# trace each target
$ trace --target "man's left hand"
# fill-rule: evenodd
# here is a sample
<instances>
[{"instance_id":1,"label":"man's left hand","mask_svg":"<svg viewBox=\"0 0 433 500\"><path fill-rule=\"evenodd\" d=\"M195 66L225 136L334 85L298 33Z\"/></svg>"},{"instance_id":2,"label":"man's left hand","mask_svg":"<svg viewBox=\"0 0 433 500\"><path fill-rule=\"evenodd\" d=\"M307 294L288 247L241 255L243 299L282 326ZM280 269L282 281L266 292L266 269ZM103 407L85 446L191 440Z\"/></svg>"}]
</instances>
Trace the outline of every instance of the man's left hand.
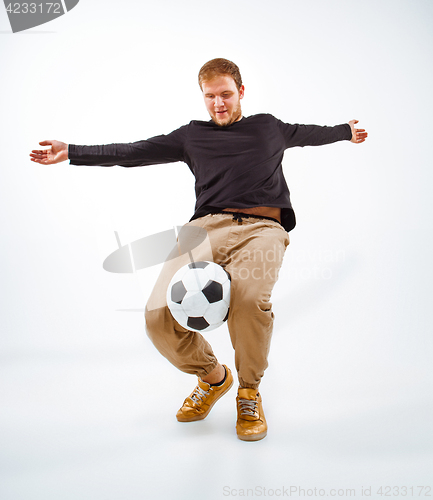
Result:
<instances>
[{"instance_id":1,"label":"man's left hand","mask_svg":"<svg viewBox=\"0 0 433 500\"><path fill-rule=\"evenodd\" d=\"M365 129L356 129L354 125L358 123L358 120L352 120L348 122L351 128L352 132L352 137L351 142L358 144L364 142L368 135Z\"/></svg>"}]
</instances>

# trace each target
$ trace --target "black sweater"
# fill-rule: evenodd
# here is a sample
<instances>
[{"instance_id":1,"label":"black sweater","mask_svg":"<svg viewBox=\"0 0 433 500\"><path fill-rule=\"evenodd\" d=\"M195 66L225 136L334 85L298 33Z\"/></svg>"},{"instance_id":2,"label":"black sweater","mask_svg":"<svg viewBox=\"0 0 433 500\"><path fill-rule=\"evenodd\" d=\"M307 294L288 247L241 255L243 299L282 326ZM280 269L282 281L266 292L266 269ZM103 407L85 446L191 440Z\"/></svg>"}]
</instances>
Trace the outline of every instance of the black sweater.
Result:
<instances>
[{"instance_id":1,"label":"black sweater","mask_svg":"<svg viewBox=\"0 0 433 500\"><path fill-rule=\"evenodd\" d=\"M188 165L195 177L196 206L192 220L222 208L248 208L258 206L281 207L282 225L289 232L296 224L289 191L282 170L282 162L285 149L297 146L313 146L327 144L342 140L350 140L352 135L349 123L332 127L312 125L286 124L269 114L260 114L244 118L226 127L217 126L213 121L192 121L169 134L131 143L88 146L69 145L69 155L70 163L76 165L122 166L131 167L182 161Z\"/></svg>"}]
</instances>

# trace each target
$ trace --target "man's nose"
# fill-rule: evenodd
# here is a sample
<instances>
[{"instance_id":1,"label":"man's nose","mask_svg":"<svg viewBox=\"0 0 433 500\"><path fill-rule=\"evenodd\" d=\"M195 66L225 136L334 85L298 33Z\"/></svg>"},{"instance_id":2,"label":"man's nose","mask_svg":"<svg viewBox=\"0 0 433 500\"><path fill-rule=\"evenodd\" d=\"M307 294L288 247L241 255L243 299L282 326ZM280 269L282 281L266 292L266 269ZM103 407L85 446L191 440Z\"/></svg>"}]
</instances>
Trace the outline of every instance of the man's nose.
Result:
<instances>
[{"instance_id":1,"label":"man's nose","mask_svg":"<svg viewBox=\"0 0 433 500\"><path fill-rule=\"evenodd\" d=\"M216 96L215 98L214 105L217 108L222 107L224 105L223 100L220 96Z\"/></svg>"}]
</instances>

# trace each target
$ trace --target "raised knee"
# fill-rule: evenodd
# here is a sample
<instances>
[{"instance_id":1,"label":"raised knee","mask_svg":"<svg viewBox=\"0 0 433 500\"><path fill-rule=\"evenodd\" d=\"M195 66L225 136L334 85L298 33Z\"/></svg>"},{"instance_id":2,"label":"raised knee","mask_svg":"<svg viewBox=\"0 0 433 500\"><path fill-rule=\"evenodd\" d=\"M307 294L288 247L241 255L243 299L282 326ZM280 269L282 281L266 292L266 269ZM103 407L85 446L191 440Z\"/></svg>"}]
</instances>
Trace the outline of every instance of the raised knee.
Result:
<instances>
[{"instance_id":1,"label":"raised knee","mask_svg":"<svg viewBox=\"0 0 433 500\"><path fill-rule=\"evenodd\" d=\"M161 328L161 326L164 322L164 308L156 309L149 310L147 306L146 306L144 315L145 319L145 326L147 335L152 339L153 335L156 335Z\"/></svg>"}]
</instances>

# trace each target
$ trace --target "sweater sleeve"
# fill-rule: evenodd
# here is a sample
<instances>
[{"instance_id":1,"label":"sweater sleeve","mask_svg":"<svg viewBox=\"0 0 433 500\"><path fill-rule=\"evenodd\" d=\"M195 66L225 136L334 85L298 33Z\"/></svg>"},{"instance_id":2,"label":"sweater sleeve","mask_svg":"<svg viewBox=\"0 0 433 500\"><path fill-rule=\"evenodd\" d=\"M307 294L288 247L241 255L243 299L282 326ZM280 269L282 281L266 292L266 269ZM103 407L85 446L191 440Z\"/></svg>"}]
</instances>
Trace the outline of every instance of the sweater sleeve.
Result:
<instances>
[{"instance_id":1,"label":"sweater sleeve","mask_svg":"<svg viewBox=\"0 0 433 500\"><path fill-rule=\"evenodd\" d=\"M166 163L184 161L184 156L185 142L187 134L188 124L166 135L160 135L144 140L131 143L124 143L86 146L69 144L68 153L70 164L75 165L102 166L113 166L117 165L125 167L132 167Z\"/></svg>"},{"instance_id":2,"label":"sweater sleeve","mask_svg":"<svg viewBox=\"0 0 433 500\"><path fill-rule=\"evenodd\" d=\"M350 125L348 123L334 126L305 125L284 123L278 119L277 121L278 126L284 140L285 149L298 146L302 147L307 146L316 146L328 144L344 140L351 140L352 136Z\"/></svg>"}]
</instances>

